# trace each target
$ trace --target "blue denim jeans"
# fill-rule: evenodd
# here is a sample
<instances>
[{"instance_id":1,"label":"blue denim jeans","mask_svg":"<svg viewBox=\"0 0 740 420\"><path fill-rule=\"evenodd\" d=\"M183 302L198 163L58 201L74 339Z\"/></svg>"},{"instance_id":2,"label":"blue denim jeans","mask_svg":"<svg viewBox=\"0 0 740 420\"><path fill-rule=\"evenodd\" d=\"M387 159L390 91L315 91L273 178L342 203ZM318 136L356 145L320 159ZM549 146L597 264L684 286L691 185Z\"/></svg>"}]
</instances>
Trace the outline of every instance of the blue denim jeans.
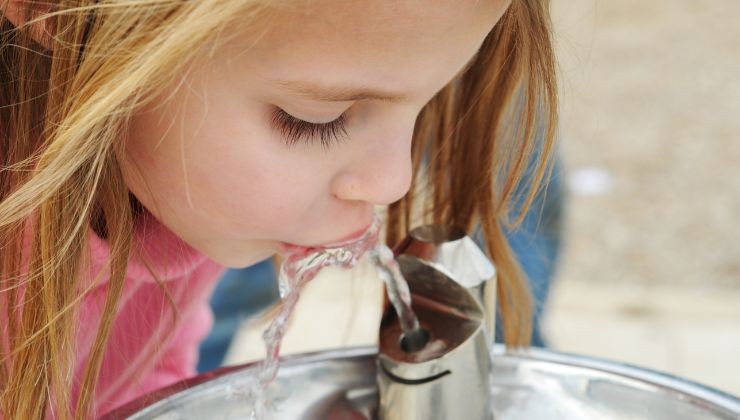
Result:
<instances>
[{"instance_id":1,"label":"blue denim jeans","mask_svg":"<svg viewBox=\"0 0 740 420\"><path fill-rule=\"evenodd\" d=\"M563 202L561 175L561 165L558 161L547 188L540 192L518 229L506 233L509 241L528 278L535 301L534 326L532 341L533 346L545 347L546 342L540 327L540 321L546 303L561 247ZM217 286L211 299L215 320L214 326L210 334L201 345L198 372L205 372L219 367L224 357L239 324L246 318L275 301L278 297L276 275L271 261L267 260L243 269L228 270ZM482 246L481 236L478 232L472 236ZM502 342L501 331L497 331L496 340Z\"/></svg>"},{"instance_id":2,"label":"blue denim jeans","mask_svg":"<svg viewBox=\"0 0 740 420\"><path fill-rule=\"evenodd\" d=\"M199 351L198 372L202 373L220 367L233 338L235 332L243 320L256 313L277 300L279 296L276 277L272 260L268 259L246 268L227 270L217 285L211 298L210 303L214 316L214 324L210 333L200 346Z\"/></svg>"},{"instance_id":3,"label":"blue denim jeans","mask_svg":"<svg viewBox=\"0 0 740 420\"><path fill-rule=\"evenodd\" d=\"M516 230L506 232L507 239L528 279L529 286L535 302L531 346L546 347L547 340L544 336L541 326L541 320L554 277L562 245L563 229L563 217L565 209L562 175L562 163L556 160L554 169L546 187L539 192L525 216L520 226ZM496 341L503 342L502 332L497 328ZM497 326L502 325L500 321Z\"/></svg>"}]
</instances>

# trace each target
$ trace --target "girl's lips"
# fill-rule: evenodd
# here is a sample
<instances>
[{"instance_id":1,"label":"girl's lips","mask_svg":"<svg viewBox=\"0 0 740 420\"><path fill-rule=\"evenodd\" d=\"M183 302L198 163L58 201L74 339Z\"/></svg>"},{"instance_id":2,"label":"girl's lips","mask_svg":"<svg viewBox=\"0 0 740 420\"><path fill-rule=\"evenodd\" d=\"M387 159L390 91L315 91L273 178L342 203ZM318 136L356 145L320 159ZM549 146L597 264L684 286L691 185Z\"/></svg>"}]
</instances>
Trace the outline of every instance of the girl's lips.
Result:
<instances>
[{"instance_id":1,"label":"girl's lips","mask_svg":"<svg viewBox=\"0 0 740 420\"><path fill-rule=\"evenodd\" d=\"M320 245L323 247L329 248L334 247L338 247L346 244L355 241L363 236L367 231L370 227L370 224L364 228L349 235L343 238L338 241L328 244Z\"/></svg>"},{"instance_id":2,"label":"girl's lips","mask_svg":"<svg viewBox=\"0 0 740 420\"><path fill-rule=\"evenodd\" d=\"M308 246L289 243L283 243L283 244L287 250L299 250L313 248L333 248L342 246L357 240L363 236L373 224L370 224L362 229L357 231L342 238L334 242L323 244Z\"/></svg>"}]
</instances>

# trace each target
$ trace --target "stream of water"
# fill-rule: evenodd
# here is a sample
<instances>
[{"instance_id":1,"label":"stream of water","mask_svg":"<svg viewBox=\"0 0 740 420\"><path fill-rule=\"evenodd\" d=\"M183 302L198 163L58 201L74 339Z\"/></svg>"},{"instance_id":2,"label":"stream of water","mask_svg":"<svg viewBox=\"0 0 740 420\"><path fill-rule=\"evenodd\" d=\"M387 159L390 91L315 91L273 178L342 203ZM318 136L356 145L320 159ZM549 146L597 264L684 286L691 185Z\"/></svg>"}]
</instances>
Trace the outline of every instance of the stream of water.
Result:
<instances>
[{"instance_id":1,"label":"stream of water","mask_svg":"<svg viewBox=\"0 0 740 420\"><path fill-rule=\"evenodd\" d=\"M263 420L267 405L265 392L278 373L281 341L286 331L289 318L299 299L302 288L309 282L325 267L334 266L346 269L354 267L361 257L367 253L385 284L389 298L399 316L403 331L414 338L416 331L420 331L417 318L411 309L411 297L410 292L390 249L379 241L380 222L377 216L370 228L357 240L337 248L318 248L296 247L284 258L279 275L279 289L282 300L282 305L277 315L263 334L266 350L266 356L259 368L254 380L244 389L233 390L235 394L253 404L250 420Z\"/></svg>"}]
</instances>

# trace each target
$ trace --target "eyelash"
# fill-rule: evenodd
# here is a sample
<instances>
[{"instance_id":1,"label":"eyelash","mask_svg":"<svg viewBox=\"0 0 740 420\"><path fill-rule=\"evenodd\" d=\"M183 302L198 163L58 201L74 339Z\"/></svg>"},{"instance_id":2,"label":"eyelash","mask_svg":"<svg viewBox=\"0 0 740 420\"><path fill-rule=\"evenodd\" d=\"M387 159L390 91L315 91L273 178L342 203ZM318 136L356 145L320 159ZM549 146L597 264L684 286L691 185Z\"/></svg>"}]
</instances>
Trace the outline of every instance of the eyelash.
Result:
<instances>
[{"instance_id":1,"label":"eyelash","mask_svg":"<svg viewBox=\"0 0 740 420\"><path fill-rule=\"evenodd\" d=\"M272 123L281 133L285 140L288 146L293 146L303 139L313 143L318 140L326 150L343 140L347 140L348 136L346 129L346 119L345 114L330 122L326 123L312 123L296 118L279 108L275 108L272 114Z\"/></svg>"}]
</instances>

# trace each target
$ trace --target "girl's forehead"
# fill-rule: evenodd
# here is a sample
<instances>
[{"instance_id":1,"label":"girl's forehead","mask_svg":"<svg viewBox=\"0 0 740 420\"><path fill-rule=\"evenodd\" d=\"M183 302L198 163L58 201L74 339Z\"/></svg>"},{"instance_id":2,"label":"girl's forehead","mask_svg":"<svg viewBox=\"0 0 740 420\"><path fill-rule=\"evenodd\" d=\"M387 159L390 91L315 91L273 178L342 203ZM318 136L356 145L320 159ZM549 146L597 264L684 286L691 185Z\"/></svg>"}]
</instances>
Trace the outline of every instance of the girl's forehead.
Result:
<instances>
[{"instance_id":1,"label":"girl's forehead","mask_svg":"<svg viewBox=\"0 0 740 420\"><path fill-rule=\"evenodd\" d=\"M456 20L461 19L466 20L496 8L505 3L501 0L383 0L358 1L336 0L298 0L289 7L280 8L277 12L298 19L310 18L313 22L355 27L359 29L365 29L374 31L382 31L385 27L397 29L404 28L412 29L426 25L451 25Z\"/></svg>"},{"instance_id":2,"label":"girl's forehead","mask_svg":"<svg viewBox=\"0 0 740 420\"><path fill-rule=\"evenodd\" d=\"M482 27L489 31L512 0L376 0L366 1L344 0L298 0L278 3L258 27L267 29L261 32L256 42L263 48L273 49L276 55L297 46L312 46L343 50L347 49L368 48L372 50L385 50L406 44L445 44L445 40L455 41L480 32ZM252 47L255 42L253 33L244 37L244 44Z\"/></svg>"},{"instance_id":3,"label":"girl's forehead","mask_svg":"<svg viewBox=\"0 0 740 420\"><path fill-rule=\"evenodd\" d=\"M382 0L360 1L334 0L301 0L280 6L272 13L266 30L256 42L251 41L248 48L233 51L242 51L234 62L251 66L274 79L286 80L300 76L311 79L346 77L346 82L375 79L382 83L407 85L416 74L434 71L435 66L448 73L447 65L458 70L475 52L484 38L506 9L510 0Z\"/></svg>"},{"instance_id":4,"label":"girl's forehead","mask_svg":"<svg viewBox=\"0 0 740 420\"><path fill-rule=\"evenodd\" d=\"M359 1L335 0L299 0L277 9L273 15L273 32L296 37L319 36L328 41L353 41L362 40L368 43L391 42L401 37L428 39L431 35L449 32L455 33L468 26L488 23L493 16L499 16L501 10L508 6L509 0L381 0Z\"/></svg>"}]
</instances>

